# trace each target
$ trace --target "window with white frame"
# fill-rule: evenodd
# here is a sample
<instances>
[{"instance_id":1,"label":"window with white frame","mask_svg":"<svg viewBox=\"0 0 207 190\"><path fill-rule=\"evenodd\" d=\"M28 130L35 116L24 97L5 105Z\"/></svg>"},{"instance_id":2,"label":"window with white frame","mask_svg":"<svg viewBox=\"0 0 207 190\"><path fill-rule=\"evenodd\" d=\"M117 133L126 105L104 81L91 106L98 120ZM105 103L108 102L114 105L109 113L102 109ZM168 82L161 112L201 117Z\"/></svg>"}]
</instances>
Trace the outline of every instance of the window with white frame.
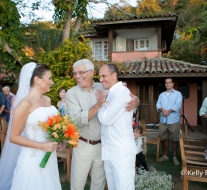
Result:
<instances>
[{"instance_id":1,"label":"window with white frame","mask_svg":"<svg viewBox=\"0 0 207 190\"><path fill-rule=\"evenodd\" d=\"M149 40L147 39L136 39L138 40L134 40L134 51L145 50L149 50Z\"/></svg>"},{"instance_id":2,"label":"window with white frame","mask_svg":"<svg viewBox=\"0 0 207 190\"><path fill-rule=\"evenodd\" d=\"M106 40L100 40L98 41L94 41L94 59L99 61L104 60L102 61L107 61L108 59L108 54L109 42Z\"/></svg>"}]
</instances>

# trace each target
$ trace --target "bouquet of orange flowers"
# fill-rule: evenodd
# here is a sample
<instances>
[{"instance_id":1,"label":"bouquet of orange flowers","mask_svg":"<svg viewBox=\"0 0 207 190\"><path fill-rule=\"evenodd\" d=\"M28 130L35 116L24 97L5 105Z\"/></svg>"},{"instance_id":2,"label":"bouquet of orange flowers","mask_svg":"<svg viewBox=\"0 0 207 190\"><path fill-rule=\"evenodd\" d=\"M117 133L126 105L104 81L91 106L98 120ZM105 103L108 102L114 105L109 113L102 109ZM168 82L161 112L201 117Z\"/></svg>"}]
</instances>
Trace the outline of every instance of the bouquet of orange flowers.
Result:
<instances>
[{"instance_id":1,"label":"bouquet of orange flowers","mask_svg":"<svg viewBox=\"0 0 207 190\"><path fill-rule=\"evenodd\" d=\"M68 145L76 147L77 146L80 135L79 136L79 131L74 123L69 117L68 115L62 116L57 115L57 116L48 117L48 121L44 122L39 121L38 124L42 129L43 130L48 132L49 133L47 137L47 139L52 141L54 142L58 142L58 144L68 142ZM40 167L44 168L51 154L51 152L47 152L44 157L41 163L40 162Z\"/></svg>"}]
</instances>

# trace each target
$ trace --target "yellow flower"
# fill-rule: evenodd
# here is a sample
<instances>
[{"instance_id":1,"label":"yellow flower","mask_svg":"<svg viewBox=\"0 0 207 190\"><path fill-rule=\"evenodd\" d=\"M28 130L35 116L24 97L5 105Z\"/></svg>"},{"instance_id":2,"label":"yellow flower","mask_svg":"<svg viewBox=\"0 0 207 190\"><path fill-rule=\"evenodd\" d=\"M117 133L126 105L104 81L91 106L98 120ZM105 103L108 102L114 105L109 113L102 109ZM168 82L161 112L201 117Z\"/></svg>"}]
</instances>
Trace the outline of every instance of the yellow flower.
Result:
<instances>
[{"instance_id":1,"label":"yellow flower","mask_svg":"<svg viewBox=\"0 0 207 190\"><path fill-rule=\"evenodd\" d=\"M42 128L43 131L47 131L47 128L43 127Z\"/></svg>"},{"instance_id":2,"label":"yellow flower","mask_svg":"<svg viewBox=\"0 0 207 190\"><path fill-rule=\"evenodd\" d=\"M39 126L45 131L47 131L50 126L46 123L39 121L38 123L38 127Z\"/></svg>"},{"instance_id":3,"label":"yellow flower","mask_svg":"<svg viewBox=\"0 0 207 190\"><path fill-rule=\"evenodd\" d=\"M58 138L58 134L55 132L53 132L52 135L57 139Z\"/></svg>"},{"instance_id":4,"label":"yellow flower","mask_svg":"<svg viewBox=\"0 0 207 190\"><path fill-rule=\"evenodd\" d=\"M57 129L61 129L61 124L59 123L57 124L56 125Z\"/></svg>"},{"instance_id":5,"label":"yellow flower","mask_svg":"<svg viewBox=\"0 0 207 190\"><path fill-rule=\"evenodd\" d=\"M57 130L57 124L55 124L52 129L55 131Z\"/></svg>"},{"instance_id":6,"label":"yellow flower","mask_svg":"<svg viewBox=\"0 0 207 190\"><path fill-rule=\"evenodd\" d=\"M78 143L78 140L74 139L70 139L72 140L68 140L68 143L76 147Z\"/></svg>"},{"instance_id":7,"label":"yellow flower","mask_svg":"<svg viewBox=\"0 0 207 190\"><path fill-rule=\"evenodd\" d=\"M67 127L67 125L64 125L62 127L64 131Z\"/></svg>"}]
</instances>

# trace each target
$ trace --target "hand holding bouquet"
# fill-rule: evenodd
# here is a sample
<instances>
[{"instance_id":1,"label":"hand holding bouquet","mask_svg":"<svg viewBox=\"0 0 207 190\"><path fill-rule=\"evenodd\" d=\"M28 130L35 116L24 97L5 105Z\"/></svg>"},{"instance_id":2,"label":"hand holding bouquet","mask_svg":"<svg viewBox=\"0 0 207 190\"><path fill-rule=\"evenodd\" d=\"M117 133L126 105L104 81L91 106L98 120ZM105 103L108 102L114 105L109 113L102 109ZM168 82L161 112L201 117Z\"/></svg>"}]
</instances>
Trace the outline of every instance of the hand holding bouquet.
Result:
<instances>
[{"instance_id":1,"label":"hand holding bouquet","mask_svg":"<svg viewBox=\"0 0 207 190\"><path fill-rule=\"evenodd\" d=\"M42 129L43 130L48 132L48 134L47 139L58 143L58 144L67 142L69 146L73 146L75 147L77 146L80 135L79 136L79 131L74 123L69 117L68 115L62 116L57 115L57 116L48 117L48 121L44 122L39 121L38 124ZM40 164L40 167L44 168L51 154L51 152L47 152L42 161Z\"/></svg>"}]
</instances>

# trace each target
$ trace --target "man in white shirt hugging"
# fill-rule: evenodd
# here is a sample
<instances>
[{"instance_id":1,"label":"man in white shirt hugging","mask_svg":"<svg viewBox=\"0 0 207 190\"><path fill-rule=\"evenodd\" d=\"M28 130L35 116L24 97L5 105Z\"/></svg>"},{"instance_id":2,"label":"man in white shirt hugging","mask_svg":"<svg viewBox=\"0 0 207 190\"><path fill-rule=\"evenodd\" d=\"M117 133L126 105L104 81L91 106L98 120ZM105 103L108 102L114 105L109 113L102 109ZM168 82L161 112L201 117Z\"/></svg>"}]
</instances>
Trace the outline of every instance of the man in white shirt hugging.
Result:
<instances>
[{"instance_id":1,"label":"man in white shirt hugging","mask_svg":"<svg viewBox=\"0 0 207 190\"><path fill-rule=\"evenodd\" d=\"M117 67L113 64L107 64L102 66L99 71L100 81L108 92L106 96L106 101L104 105L99 109L98 113L98 117L100 121L101 125L101 131L102 153L102 159L104 162L104 167L106 175L109 190L134 190L134 180L135 170L134 165L135 161L136 149L133 132L132 125L132 119L133 111L127 112L125 107L127 102L131 99L129 89L122 85L122 82L118 82L118 71ZM101 95L101 91L99 95L97 92L97 96Z\"/></svg>"}]
</instances>

